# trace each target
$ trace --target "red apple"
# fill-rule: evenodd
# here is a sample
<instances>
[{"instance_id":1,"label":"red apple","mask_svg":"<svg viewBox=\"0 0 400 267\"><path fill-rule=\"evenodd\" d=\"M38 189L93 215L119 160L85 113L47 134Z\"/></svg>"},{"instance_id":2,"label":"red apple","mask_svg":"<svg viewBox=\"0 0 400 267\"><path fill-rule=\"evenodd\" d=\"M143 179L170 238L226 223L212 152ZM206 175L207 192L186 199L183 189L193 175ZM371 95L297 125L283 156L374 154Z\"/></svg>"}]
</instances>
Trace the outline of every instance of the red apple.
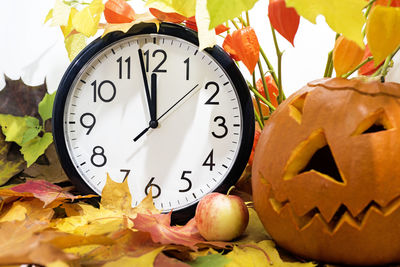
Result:
<instances>
[{"instance_id":1,"label":"red apple","mask_svg":"<svg viewBox=\"0 0 400 267\"><path fill-rule=\"evenodd\" d=\"M226 195L219 193L210 193L201 199L196 209L195 218L199 232L207 241L229 241L240 236L246 229L249 219L248 209L243 201L240 197L232 195Z\"/></svg>"}]
</instances>

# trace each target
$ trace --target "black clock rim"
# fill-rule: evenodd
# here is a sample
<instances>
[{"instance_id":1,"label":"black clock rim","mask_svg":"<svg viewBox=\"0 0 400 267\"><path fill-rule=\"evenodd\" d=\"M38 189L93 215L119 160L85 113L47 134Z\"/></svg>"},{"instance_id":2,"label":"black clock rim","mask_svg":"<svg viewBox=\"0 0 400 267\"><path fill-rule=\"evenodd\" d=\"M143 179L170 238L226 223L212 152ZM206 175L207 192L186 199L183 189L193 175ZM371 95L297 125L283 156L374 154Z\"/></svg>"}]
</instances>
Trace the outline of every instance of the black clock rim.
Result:
<instances>
[{"instance_id":1,"label":"black clock rim","mask_svg":"<svg viewBox=\"0 0 400 267\"><path fill-rule=\"evenodd\" d=\"M77 189L84 194L97 194L83 180L76 169L69 155L65 141L64 134L64 108L68 93L77 76L88 61L103 49L115 42L135 35L155 33L169 35L185 40L197 46L199 45L197 33L187 28L180 25L169 23L161 23L158 32L156 25L152 23L141 23L132 27L127 33L117 32L113 32L108 34L102 38L98 38L92 42L81 51L71 63L65 72L60 82L54 102L52 122L54 142L59 159L65 172ZM234 185L240 177L245 168L249 158L253 144L255 125L253 106L251 98L246 82L236 64L222 48L216 45L212 48L204 49L224 70L229 77L235 88L240 102L242 115L242 135L241 142L239 146L236 159L226 177L214 191L215 192L226 193L232 185ZM193 217L198 201L189 206L172 212L172 222L175 224L183 224Z\"/></svg>"}]
</instances>

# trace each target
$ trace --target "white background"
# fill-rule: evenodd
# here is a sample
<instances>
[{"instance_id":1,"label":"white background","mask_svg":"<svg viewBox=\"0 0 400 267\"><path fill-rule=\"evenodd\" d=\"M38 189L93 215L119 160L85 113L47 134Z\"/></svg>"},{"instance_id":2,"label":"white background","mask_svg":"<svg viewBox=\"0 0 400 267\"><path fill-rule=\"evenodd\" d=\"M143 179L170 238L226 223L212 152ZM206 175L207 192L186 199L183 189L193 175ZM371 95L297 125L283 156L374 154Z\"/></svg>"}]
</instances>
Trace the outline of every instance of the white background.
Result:
<instances>
[{"instance_id":1,"label":"white background","mask_svg":"<svg viewBox=\"0 0 400 267\"><path fill-rule=\"evenodd\" d=\"M4 74L13 79L22 78L24 82L30 85L38 85L46 81L50 92L56 90L59 82L69 62L64 46L63 36L59 28L43 24L44 19L48 12L54 6L54 0L43 0L39 1L25 0L14 0L12 1L1 1L0 12L0 89L4 87ZM294 49L289 42L279 36L278 40L281 50L285 50L283 58L283 87L287 96L303 86L309 81L323 77L327 54L333 47L335 34L325 23L323 18L319 17L315 26L302 18L295 41ZM267 15L267 0L260 0L250 12L251 19L250 23L255 29L261 45L272 63L276 67L276 56ZM388 75L388 80L400 81L399 77L400 69L398 65ZM143 0L133 0L129 2L134 8L136 12L143 12ZM249 73L245 68L241 68L244 75L249 78Z\"/></svg>"}]
</instances>

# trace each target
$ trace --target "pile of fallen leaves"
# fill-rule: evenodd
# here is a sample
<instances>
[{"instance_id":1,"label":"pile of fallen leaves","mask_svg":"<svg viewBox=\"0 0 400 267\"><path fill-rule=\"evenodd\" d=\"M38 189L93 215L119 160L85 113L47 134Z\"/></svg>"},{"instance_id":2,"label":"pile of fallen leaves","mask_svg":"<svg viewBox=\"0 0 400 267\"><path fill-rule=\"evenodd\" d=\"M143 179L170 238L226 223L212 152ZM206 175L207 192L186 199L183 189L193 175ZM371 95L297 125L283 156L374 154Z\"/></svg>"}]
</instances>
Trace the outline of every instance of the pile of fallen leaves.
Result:
<instances>
[{"instance_id":1,"label":"pile of fallen leaves","mask_svg":"<svg viewBox=\"0 0 400 267\"><path fill-rule=\"evenodd\" d=\"M151 193L135 208L131 208L131 197L127 182L117 183L108 177L107 182L103 190L101 201L95 205L87 203L88 200L95 200L96 196L75 196L58 186L43 180L31 180L25 183L7 188L0 189L0 265L25 264L37 264L49 266L213 266L267 266L271 264L275 266L304 264L302 263L284 263L262 226L255 212L250 208L250 224L242 237L232 242L209 242L204 240L198 232L194 219L190 220L185 226L170 226L171 214L162 214L154 207Z\"/></svg>"}]
</instances>

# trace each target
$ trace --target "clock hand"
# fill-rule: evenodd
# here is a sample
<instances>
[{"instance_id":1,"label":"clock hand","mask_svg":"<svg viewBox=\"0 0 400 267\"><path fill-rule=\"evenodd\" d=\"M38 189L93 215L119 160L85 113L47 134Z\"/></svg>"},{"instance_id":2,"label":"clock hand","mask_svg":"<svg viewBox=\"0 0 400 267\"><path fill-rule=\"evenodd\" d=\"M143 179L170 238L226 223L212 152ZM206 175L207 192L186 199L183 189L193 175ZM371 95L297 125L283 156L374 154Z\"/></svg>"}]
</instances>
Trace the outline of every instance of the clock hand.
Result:
<instances>
[{"instance_id":1,"label":"clock hand","mask_svg":"<svg viewBox=\"0 0 400 267\"><path fill-rule=\"evenodd\" d=\"M146 74L144 62L142 50L138 48L138 52L141 69L142 74L143 78L144 85L146 96L148 107L150 115L152 114L152 109L150 92L148 84L147 76Z\"/></svg>"},{"instance_id":2,"label":"clock hand","mask_svg":"<svg viewBox=\"0 0 400 267\"><path fill-rule=\"evenodd\" d=\"M150 112L150 119L149 126L152 128L157 128L158 124L157 115L157 75L154 73L152 73L151 78L151 93Z\"/></svg>"},{"instance_id":3,"label":"clock hand","mask_svg":"<svg viewBox=\"0 0 400 267\"><path fill-rule=\"evenodd\" d=\"M158 120L159 120L163 117L176 106L184 99L193 91L200 85L198 84L197 84L176 102L169 108L159 117L157 119L155 122L159 123L158 122ZM154 128L149 125L148 127L147 127L134 138L133 141L135 142L141 137L151 128Z\"/></svg>"}]
</instances>

